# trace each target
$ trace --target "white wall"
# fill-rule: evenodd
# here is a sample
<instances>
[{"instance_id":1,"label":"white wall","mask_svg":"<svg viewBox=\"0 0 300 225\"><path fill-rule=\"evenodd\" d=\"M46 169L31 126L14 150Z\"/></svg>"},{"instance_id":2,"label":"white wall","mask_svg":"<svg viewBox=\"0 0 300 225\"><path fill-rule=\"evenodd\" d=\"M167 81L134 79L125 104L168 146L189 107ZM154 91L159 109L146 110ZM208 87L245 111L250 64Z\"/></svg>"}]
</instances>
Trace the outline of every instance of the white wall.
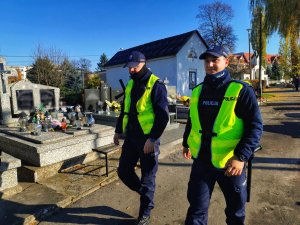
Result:
<instances>
[{"instance_id":1,"label":"white wall","mask_svg":"<svg viewBox=\"0 0 300 225\"><path fill-rule=\"evenodd\" d=\"M128 68L123 68L123 65L118 65L120 66L117 66L106 68L106 78L107 82L112 88L113 89L120 89L122 88L119 82L119 79L122 79L125 85L126 85L129 79L129 75Z\"/></svg>"},{"instance_id":2,"label":"white wall","mask_svg":"<svg viewBox=\"0 0 300 225\"><path fill-rule=\"evenodd\" d=\"M162 80L164 80L166 76L169 81L169 85L176 85L176 58L174 57L165 57L147 61L146 64L149 69L157 76ZM106 73L107 83L114 89L121 89L121 87L119 83L119 79L123 79L125 86L129 79L129 75L128 68L123 68L123 65L117 65L119 66L110 67L106 68Z\"/></svg>"},{"instance_id":3,"label":"white wall","mask_svg":"<svg viewBox=\"0 0 300 225\"><path fill-rule=\"evenodd\" d=\"M168 81L169 79L169 83L168 85L172 86L176 86L177 81L176 76L177 73L176 68L177 68L176 63L176 59L173 55L173 57L160 58L153 60L149 60L147 63L148 69L149 67L151 71L162 80L163 80L167 77Z\"/></svg>"},{"instance_id":4,"label":"white wall","mask_svg":"<svg viewBox=\"0 0 300 225\"><path fill-rule=\"evenodd\" d=\"M199 59L200 54L204 52L206 49L206 47L202 42L198 35L194 34L190 39L177 54L177 79L177 92L181 95L185 95L190 96L191 94L191 89L189 89L189 71L192 70L196 71L197 75L197 84L198 84L203 81L205 74L204 64L203 60ZM190 52L192 48L194 50L196 54L196 58L191 59L187 57Z\"/></svg>"}]
</instances>

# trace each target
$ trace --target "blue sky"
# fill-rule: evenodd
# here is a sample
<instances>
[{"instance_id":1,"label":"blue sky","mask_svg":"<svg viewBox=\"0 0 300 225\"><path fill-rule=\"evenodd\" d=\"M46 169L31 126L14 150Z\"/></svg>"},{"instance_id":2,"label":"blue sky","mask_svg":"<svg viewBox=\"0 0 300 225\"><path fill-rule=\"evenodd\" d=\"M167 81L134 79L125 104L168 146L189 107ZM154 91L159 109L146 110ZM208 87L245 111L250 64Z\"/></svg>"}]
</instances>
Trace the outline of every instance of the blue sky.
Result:
<instances>
[{"instance_id":1,"label":"blue sky","mask_svg":"<svg viewBox=\"0 0 300 225\"><path fill-rule=\"evenodd\" d=\"M0 36L0 56L5 56L9 65L30 65L32 61L32 54L39 44L46 49L53 47L60 50L72 59L86 58L92 61L92 70L94 70L101 54L105 53L110 59L120 48L127 48L197 29L199 21L196 17L199 5L205 3L211 3L213 0L126 0L20 0L1 0L1 10L0 19L1 23ZM248 35L246 29L250 27L250 16L248 8L248 0L222 0L232 6L235 15L231 22L234 32L238 38L236 52L248 52ZM279 41L278 35L272 35L267 44L267 53L271 54L278 53Z\"/></svg>"}]
</instances>

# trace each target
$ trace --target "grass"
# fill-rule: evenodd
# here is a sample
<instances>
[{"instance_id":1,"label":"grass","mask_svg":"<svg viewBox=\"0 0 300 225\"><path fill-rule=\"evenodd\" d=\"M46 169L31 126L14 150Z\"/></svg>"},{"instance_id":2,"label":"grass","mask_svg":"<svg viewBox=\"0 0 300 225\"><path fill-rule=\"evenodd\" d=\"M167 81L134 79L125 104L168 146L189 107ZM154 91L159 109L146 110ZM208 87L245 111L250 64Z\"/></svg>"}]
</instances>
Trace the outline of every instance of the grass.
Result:
<instances>
[{"instance_id":1,"label":"grass","mask_svg":"<svg viewBox=\"0 0 300 225\"><path fill-rule=\"evenodd\" d=\"M262 97L266 99L269 99L275 97L277 96L274 94L266 93L262 93Z\"/></svg>"}]
</instances>

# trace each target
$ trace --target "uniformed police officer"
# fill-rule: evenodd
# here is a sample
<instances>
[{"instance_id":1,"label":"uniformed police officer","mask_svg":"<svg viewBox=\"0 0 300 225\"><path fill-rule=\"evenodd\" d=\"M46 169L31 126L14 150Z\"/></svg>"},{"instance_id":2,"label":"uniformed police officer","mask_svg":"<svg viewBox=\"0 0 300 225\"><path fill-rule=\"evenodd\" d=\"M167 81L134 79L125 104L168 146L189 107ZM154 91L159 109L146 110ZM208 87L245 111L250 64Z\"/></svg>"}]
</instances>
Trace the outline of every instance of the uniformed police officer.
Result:
<instances>
[{"instance_id":1,"label":"uniformed police officer","mask_svg":"<svg viewBox=\"0 0 300 225\"><path fill-rule=\"evenodd\" d=\"M188 225L202 225L207 224L209 203L216 182L218 183L224 195L226 202L226 223L230 225L243 225L245 218L245 206L247 195L245 164L259 143L262 132L262 120L255 93L252 87L248 84L242 81L232 80L229 73L226 69L229 63L228 58L228 54L225 49L219 46L215 46L207 49L207 51L200 55L200 59L204 60L206 75L203 83L201 83L193 89L190 104L190 112L184 135L183 144L183 151L184 157L188 159L194 158L188 186L188 200L190 204L187 214L185 224Z\"/></svg>"},{"instance_id":2,"label":"uniformed police officer","mask_svg":"<svg viewBox=\"0 0 300 225\"><path fill-rule=\"evenodd\" d=\"M167 94L166 88L162 81L147 68L146 63L146 58L141 52L133 51L129 56L128 61L124 67L129 67L130 79L125 90L125 95L121 113L118 119L114 137L114 143L118 146L120 134L126 134L119 163L118 174L123 183L132 190L140 194L140 203L139 216L136 224L141 225L149 224L150 220L150 213L154 206L155 179L158 166L158 158L160 141L159 139L163 132L169 120ZM137 175L134 168L140 159L141 173L141 180Z\"/></svg>"}]
</instances>

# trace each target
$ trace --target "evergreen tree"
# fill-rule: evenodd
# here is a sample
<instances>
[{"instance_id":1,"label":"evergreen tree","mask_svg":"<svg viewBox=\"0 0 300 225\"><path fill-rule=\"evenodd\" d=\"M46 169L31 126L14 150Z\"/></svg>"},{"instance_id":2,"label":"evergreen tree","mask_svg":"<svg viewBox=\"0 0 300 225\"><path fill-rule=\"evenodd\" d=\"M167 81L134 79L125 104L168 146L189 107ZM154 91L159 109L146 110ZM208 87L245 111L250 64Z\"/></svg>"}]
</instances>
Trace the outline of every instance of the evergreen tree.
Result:
<instances>
[{"instance_id":1,"label":"evergreen tree","mask_svg":"<svg viewBox=\"0 0 300 225\"><path fill-rule=\"evenodd\" d=\"M103 54L100 56L100 62L98 63L97 64L96 72L97 71L101 72L99 71L104 71L104 66L108 61L108 59L105 53L101 53Z\"/></svg>"},{"instance_id":2,"label":"evergreen tree","mask_svg":"<svg viewBox=\"0 0 300 225\"><path fill-rule=\"evenodd\" d=\"M275 60L272 65L272 69L271 67L272 72L272 76L270 77L271 79L280 80L281 78L281 74L279 65L277 60Z\"/></svg>"},{"instance_id":3,"label":"evergreen tree","mask_svg":"<svg viewBox=\"0 0 300 225\"><path fill-rule=\"evenodd\" d=\"M268 74L269 78L273 79L272 68L271 64L270 66L269 64L266 69L266 73Z\"/></svg>"}]
</instances>

